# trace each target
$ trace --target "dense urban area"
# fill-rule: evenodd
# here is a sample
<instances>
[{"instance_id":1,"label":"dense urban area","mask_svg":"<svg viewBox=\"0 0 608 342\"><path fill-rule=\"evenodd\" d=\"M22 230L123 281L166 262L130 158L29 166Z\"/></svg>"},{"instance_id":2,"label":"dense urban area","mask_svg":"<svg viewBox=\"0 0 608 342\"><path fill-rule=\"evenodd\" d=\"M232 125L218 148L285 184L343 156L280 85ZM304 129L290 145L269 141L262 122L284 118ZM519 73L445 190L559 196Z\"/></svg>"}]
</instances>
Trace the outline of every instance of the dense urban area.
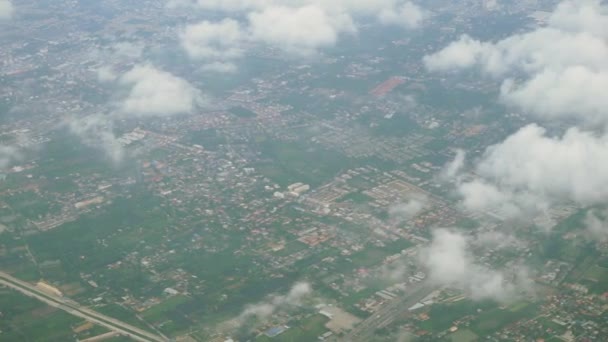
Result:
<instances>
[{"instance_id":1,"label":"dense urban area","mask_svg":"<svg viewBox=\"0 0 608 342\"><path fill-rule=\"evenodd\" d=\"M194 1L190 0L0 0L0 341L204 341L217 342L400 341L608 341L608 175L608 138L603 132L608 122L608 5L599 0L427 0L423 1L377 0Z\"/></svg>"}]
</instances>

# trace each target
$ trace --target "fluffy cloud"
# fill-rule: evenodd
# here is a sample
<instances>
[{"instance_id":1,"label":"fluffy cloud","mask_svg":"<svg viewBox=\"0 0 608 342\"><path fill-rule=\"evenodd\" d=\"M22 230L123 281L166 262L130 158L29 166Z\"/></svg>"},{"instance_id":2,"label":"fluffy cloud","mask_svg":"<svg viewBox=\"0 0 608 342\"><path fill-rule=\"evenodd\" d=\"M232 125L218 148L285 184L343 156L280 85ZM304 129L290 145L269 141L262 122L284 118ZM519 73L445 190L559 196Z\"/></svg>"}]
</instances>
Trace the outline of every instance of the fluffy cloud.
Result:
<instances>
[{"instance_id":1,"label":"fluffy cloud","mask_svg":"<svg viewBox=\"0 0 608 342\"><path fill-rule=\"evenodd\" d=\"M126 115L141 116L167 116L177 114L191 113L196 107L202 103L201 93L187 81L172 74L158 69L151 65L138 65L118 78L118 84L119 84L129 89L129 95L122 101L120 110Z\"/></svg>"},{"instance_id":2,"label":"fluffy cloud","mask_svg":"<svg viewBox=\"0 0 608 342\"><path fill-rule=\"evenodd\" d=\"M608 89L608 69L595 72L584 66L572 66L558 72L551 70L546 70L536 75L527 82L518 85L515 81L509 80L504 83L501 89L502 98L507 103L543 116L548 119L570 117L580 119L590 124L606 123L608 119L606 108L608 108L608 99L605 95L605 89Z\"/></svg>"},{"instance_id":3,"label":"fluffy cloud","mask_svg":"<svg viewBox=\"0 0 608 342\"><path fill-rule=\"evenodd\" d=\"M441 172L440 177L443 180L449 180L457 177L461 172L465 165L466 156L466 152L461 149L456 150L456 155L453 160L446 165Z\"/></svg>"},{"instance_id":4,"label":"fluffy cloud","mask_svg":"<svg viewBox=\"0 0 608 342\"><path fill-rule=\"evenodd\" d=\"M251 35L253 40L277 46L288 52L301 55L311 55L319 48L333 46L341 33L352 33L356 30L351 18L345 15L331 16L317 6L306 6L297 8L285 7L271 7L259 12L253 12L249 16Z\"/></svg>"},{"instance_id":5,"label":"fluffy cloud","mask_svg":"<svg viewBox=\"0 0 608 342\"><path fill-rule=\"evenodd\" d=\"M608 241L608 225L607 221L608 217L608 210L591 210L587 212L584 221L585 227L588 234L590 238L604 242Z\"/></svg>"},{"instance_id":6,"label":"fluffy cloud","mask_svg":"<svg viewBox=\"0 0 608 342\"><path fill-rule=\"evenodd\" d=\"M0 0L0 20L6 20L12 18L12 17L14 13L14 7L10 1L8 0Z\"/></svg>"},{"instance_id":7,"label":"fluffy cloud","mask_svg":"<svg viewBox=\"0 0 608 342\"><path fill-rule=\"evenodd\" d=\"M255 304L247 306L239 316L238 319L239 322L244 322L250 319L255 318L259 320L264 320L268 318L277 311L293 306L297 306L301 305L302 300L312 292L310 284L303 282L295 284L286 295L278 295L272 296L265 301Z\"/></svg>"},{"instance_id":8,"label":"fluffy cloud","mask_svg":"<svg viewBox=\"0 0 608 342\"><path fill-rule=\"evenodd\" d=\"M191 58L198 59L229 59L241 56L242 52L241 44L244 38L240 25L237 21L230 19L225 19L219 22L213 22L205 21L195 24L187 26L180 34L180 41L182 46Z\"/></svg>"},{"instance_id":9,"label":"fluffy cloud","mask_svg":"<svg viewBox=\"0 0 608 342\"><path fill-rule=\"evenodd\" d=\"M78 118L69 118L66 122L67 127L87 145L103 150L111 161L117 164L123 160L126 152L112 130L116 119L137 118L141 119L191 113L199 106L203 104L203 98L201 92L185 80L165 71L158 69L150 64L140 64L125 73L121 74L109 67L103 67L97 70L99 80L122 89L117 92L116 97L120 98L112 113L107 114L95 114ZM132 57L140 56L139 48L132 49L134 45L129 44L117 49ZM120 97L123 90L125 95Z\"/></svg>"},{"instance_id":10,"label":"fluffy cloud","mask_svg":"<svg viewBox=\"0 0 608 342\"><path fill-rule=\"evenodd\" d=\"M468 68L473 66L480 62L480 60L484 53L486 45L472 38L467 35L463 35L458 41L452 43L438 52L424 57L425 66L432 71L448 71L453 69Z\"/></svg>"},{"instance_id":11,"label":"fluffy cloud","mask_svg":"<svg viewBox=\"0 0 608 342\"><path fill-rule=\"evenodd\" d=\"M390 218L396 221L401 222L409 220L413 218L421 212L427 207L427 199L421 196L420 197L412 198L405 202L396 204L389 207L388 212Z\"/></svg>"},{"instance_id":12,"label":"fluffy cloud","mask_svg":"<svg viewBox=\"0 0 608 342\"><path fill-rule=\"evenodd\" d=\"M103 65L97 69L97 74L99 82L108 82L115 81L118 77L118 73L115 69L115 66L133 65L141 60L144 54L145 46L143 43L135 41L136 42L123 41L99 48L94 48L90 53L92 58L108 64Z\"/></svg>"},{"instance_id":13,"label":"fluffy cloud","mask_svg":"<svg viewBox=\"0 0 608 342\"><path fill-rule=\"evenodd\" d=\"M118 76L116 72L113 68L106 66L102 66L97 69L97 78L99 81L104 83L114 81L118 78Z\"/></svg>"},{"instance_id":14,"label":"fluffy cloud","mask_svg":"<svg viewBox=\"0 0 608 342\"><path fill-rule=\"evenodd\" d=\"M425 57L424 61L427 68L432 71L441 71L477 67L486 74L497 77L506 78L501 88L501 98L505 102L543 118L575 118L587 123L608 122L608 112L604 110L608 102L600 93L608 84L608 6L603 4L598 0L586 0L582 1L563 1L555 10L550 18L547 26L522 34L518 34L496 42L482 42L465 35L436 53Z\"/></svg>"},{"instance_id":15,"label":"fluffy cloud","mask_svg":"<svg viewBox=\"0 0 608 342\"><path fill-rule=\"evenodd\" d=\"M407 28L417 28L421 26L426 15L420 7L410 2L406 2L399 7L390 9L385 9L380 12L378 17L381 23L389 25L395 25Z\"/></svg>"},{"instance_id":16,"label":"fluffy cloud","mask_svg":"<svg viewBox=\"0 0 608 342\"><path fill-rule=\"evenodd\" d=\"M466 292L474 299L493 299L501 301L509 300L520 290L526 290L529 285L523 269L516 270L516 283L506 282L507 276L504 272L489 269L476 263L474 257L470 252L470 242L464 235L445 229L438 229L433 232L433 237L431 245L421 253L422 261L428 269L430 280L438 284L456 287Z\"/></svg>"},{"instance_id":17,"label":"fluffy cloud","mask_svg":"<svg viewBox=\"0 0 608 342\"><path fill-rule=\"evenodd\" d=\"M608 162L603 162L603 158L608 152L608 135L591 133L573 127L561 136L549 136L544 128L534 124L524 127L499 144L489 147L479 160L473 170L480 178L470 181L466 181L458 183L458 191L462 197L464 206L468 209L479 211L494 210L500 212L506 217L515 217L525 214L545 213L552 204L574 202L583 206L607 203L608 199L608 190L603 186L608 180Z\"/></svg>"},{"instance_id":18,"label":"fluffy cloud","mask_svg":"<svg viewBox=\"0 0 608 342\"><path fill-rule=\"evenodd\" d=\"M0 145L0 171L3 171L16 161L21 160L23 156L18 148L14 146L8 145Z\"/></svg>"},{"instance_id":19,"label":"fluffy cloud","mask_svg":"<svg viewBox=\"0 0 608 342\"><path fill-rule=\"evenodd\" d=\"M422 10L410 1L402 0L335 0L331 1L321 0L169 0L167 4L171 7L186 6L197 6L204 9L226 12L242 12L259 11L274 7L290 7L295 8L309 6L315 6L324 11L332 14L341 13L359 17L378 17L383 13L390 12L411 15L405 11L416 12L412 17L416 17Z\"/></svg>"},{"instance_id":20,"label":"fluffy cloud","mask_svg":"<svg viewBox=\"0 0 608 342\"><path fill-rule=\"evenodd\" d=\"M120 163L124 159L125 152L122 146L113 132L113 122L109 116L98 114L78 118L71 118L67 121L67 125L71 133L79 137L85 145L95 148L101 149L105 153L109 160L116 164Z\"/></svg>"},{"instance_id":21,"label":"fluffy cloud","mask_svg":"<svg viewBox=\"0 0 608 342\"><path fill-rule=\"evenodd\" d=\"M608 199L608 189L604 186L608 181L608 162L602 162L608 151L608 135L597 135L574 128L569 129L562 137L554 137L548 136L546 130L533 124L523 128L508 138L502 143L489 148L476 168L478 174L499 184L517 190L521 190L556 198L572 200L585 205L603 202Z\"/></svg>"},{"instance_id":22,"label":"fluffy cloud","mask_svg":"<svg viewBox=\"0 0 608 342\"><path fill-rule=\"evenodd\" d=\"M585 127L604 127L608 122L608 99L602 94L608 85L608 6L598 0L568 1L559 4L550 17L547 26L495 42L481 42L465 35L433 55L425 57L424 62L430 71L443 71L476 67L484 74L501 79L501 101L547 120L563 119L567 122L574 120ZM503 216L514 217L528 213L544 213L553 204L561 202L574 202L580 205L604 204L608 199L608 192L601 187L607 180L608 163L602 163L602 156L608 154L608 134L588 131L575 127L566 131L563 135L551 136L539 125L530 125L521 129L501 143L489 148L476 164L473 171L479 178L465 182L458 178L458 191L463 198L463 205L468 209L500 211ZM450 175L457 178L458 171Z\"/></svg>"},{"instance_id":23,"label":"fluffy cloud","mask_svg":"<svg viewBox=\"0 0 608 342\"><path fill-rule=\"evenodd\" d=\"M241 28L236 21L229 19L214 23L206 21L187 27L180 36L182 45L191 57L199 59L212 57L216 59L212 63L226 63L240 54L243 42L268 44L279 48L290 54L310 56L317 53L318 49L333 46L343 34L351 34L357 32L356 18L376 18L381 24L401 26L405 28L418 28L426 15L420 7L408 1L396 0L336 0L332 1L312 0L201 0L172 0L167 4L171 7L191 6L228 13L236 12L247 17Z\"/></svg>"}]
</instances>

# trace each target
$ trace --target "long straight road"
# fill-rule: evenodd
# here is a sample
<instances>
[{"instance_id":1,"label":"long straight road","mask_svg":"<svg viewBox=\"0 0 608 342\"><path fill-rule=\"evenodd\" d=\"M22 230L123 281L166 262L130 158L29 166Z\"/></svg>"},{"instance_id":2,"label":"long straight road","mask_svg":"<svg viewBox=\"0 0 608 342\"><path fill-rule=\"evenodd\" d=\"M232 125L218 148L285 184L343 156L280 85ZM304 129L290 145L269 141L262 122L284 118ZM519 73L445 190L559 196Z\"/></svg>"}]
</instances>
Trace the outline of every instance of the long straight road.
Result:
<instances>
[{"instance_id":1,"label":"long straight road","mask_svg":"<svg viewBox=\"0 0 608 342\"><path fill-rule=\"evenodd\" d=\"M52 296L42 291L31 284L20 280L4 272L0 272L0 284L9 287L18 291L29 297L35 298L49 305L65 311L71 314L85 319L91 322L105 327L122 335L128 336L137 341L146 342L164 342L169 341L165 338L161 337L139 328L84 307L68 299Z\"/></svg>"}]
</instances>

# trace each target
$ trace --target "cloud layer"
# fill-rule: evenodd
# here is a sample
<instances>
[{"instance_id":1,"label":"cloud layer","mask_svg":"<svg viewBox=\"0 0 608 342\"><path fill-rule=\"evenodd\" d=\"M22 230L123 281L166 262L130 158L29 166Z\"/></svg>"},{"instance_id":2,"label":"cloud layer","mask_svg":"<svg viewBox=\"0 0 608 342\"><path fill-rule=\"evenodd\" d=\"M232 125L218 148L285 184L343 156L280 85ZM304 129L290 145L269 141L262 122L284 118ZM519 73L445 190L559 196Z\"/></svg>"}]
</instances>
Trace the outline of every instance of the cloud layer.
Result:
<instances>
[{"instance_id":1,"label":"cloud layer","mask_svg":"<svg viewBox=\"0 0 608 342\"><path fill-rule=\"evenodd\" d=\"M411 29L420 27L427 13L412 2L399 0L338 0L332 1L310 0L232 0L224 1L208 0L202 1L173 0L168 3L172 7L185 5L206 10L220 11L226 15L234 14L246 19L241 23L228 18L216 22L204 21L186 26L180 34L181 45L192 59L206 61L205 69L221 71L234 71L233 67L225 67L230 65L234 66L234 60L240 56L247 45L264 44L277 48L290 55L303 56L316 55L320 49L334 46L344 34L354 34L358 31L357 18L372 18L382 25L393 25Z\"/></svg>"},{"instance_id":2,"label":"cloud layer","mask_svg":"<svg viewBox=\"0 0 608 342\"><path fill-rule=\"evenodd\" d=\"M295 284L294 284L288 293L284 295L278 295L272 296L265 301L247 306L239 316L238 319L239 322L244 322L250 319L255 318L259 320L264 320L270 318L270 316L279 310L285 309L291 306L297 306L301 305L301 301L312 292L310 284L305 282L300 282Z\"/></svg>"},{"instance_id":3,"label":"cloud layer","mask_svg":"<svg viewBox=\"0 0 608 342\"><path fill-rule=\"evenodd\" d=\"M0 20L6 20L11 19L14 13L14 7L12 3L8 0L0 0Z\"/></svg>"},{"instance_id":4,"label":"cloud layer","mask_svg":"<svg viewBox=\"0 0 608 342\"><path fill-rule=\"evenodd\" d=\"M72 118L66 122L71 133L80 138L85 145L103 150L109 160L116 164L120 163L124 159L125 152L122 146L117 139L113 131L113 119L107 115L96 114L80 118Z\"/></svg>"},{"instance_id":5,"label":"cloud layer","mask_svg":"<svg viewBox=\"0 0 608 342\"><path fill-rule=\"evenodd\" d=\"M354 33L356 29L351 17L344 14L331 15L318 6L309 5L295 8L280 6L275 6L267 8L262 11L249 14L251 37L254 41L257 41L278 47L287 52L298 55L313 55L317 49L335 45L341 33Z\"/></svg>"},{"instance_id":6,"label":"cloud layer","mask_svg":"<svg viewBox=\"0 0 608 342\"><path fill-rule=\"evenodd\" d=\"M203 21L199 23L188 26L182 30L179 36L182 47L192 59L199 60L215 61L208 64L221 63L217 61L225 61L240 57L242 54L242 42L244 35L241 26L237 21L230 19L225 19L218 22Z\"/></svg>"},{"instance_id":7,"label":"cloud layer","mask_svg":"<svg viewBox=\"0 0 608 342\"><path fill-rule=\"evenodd\" d=\"M608 210L605 209L603 210L594 209L587 212L584 221L585 227L588 234L590 238L603 242L608 242Z\"/></svg>"},{"instance_id":8,"label":"cloud layer","mask_svg":"<svg viewBox=\"0 0 608 342\"><path fill-rule=\"evenodd\" d=\"M574 122L584 128L572 127L564 132L552 135L538 125L532 124L520 129L501 143L488 148L472 169L476 179L464 181L460 171L463 160L462 155L444 172L448 177L457 178L458 190L467 209L498 212L507 219L529 214L545 213L552 205L562 202L573 202L582 206L604 204L608 199L608 193L602 185L607 183L608 163L604 163L602 156L608 155L608 136L604 129L608 123L608 97L602 95L608 86L608 6L597 0L565 1L557 6L545 26L495 42L482 42L465 35L436 53L425 57L423 62L430 71L444 72L455 69L476 68L486 75L499 79L501 84L500 100L546 121Z\"/></svg>"},{"instance_id":9,"label":"cloud layer","mask_svg":"<svg viewBox=\"0 0 608 342\"><path fill-rule=\"evenodd\" d=\"M120 110L127 115L142 116L167 116L178 114L191 113L202 101L200 92L187 81L163 70L158 69L150 64L136 66L118 79L118 84L130 89L128 96L123 100Z\"/></svg>"},{"instance_id":10,"label":"cloud layer","mask_svg":"<svg viewBox=\"0 0 608 342\"><path fill-rule=\"evenodd\" d=\"M475 166L474 171L480 178L470 181L461 182L457 189L462 196L465 207L474 210L497 210L507 217L514 217L527 213L537 213L545 211L553 204L568 202L574 202L582 206L602 204L608 202L608 191L604 186L608 181L608 162L603 161L608 153L608 135L588 132L575 127L568 130L561 136L550 136L545 129L535 124L531 124L522 128L501 143L488 148Z\"/></svg>"},{"instance_id":11,"label":"cloud layer","mask_svg":"<svg viewBox=\"0 0 608 342\"><path fill-rule=\"evenodd\" d=\"M517 270L516 283L506 282L508 276L503 272L489 269L476 263L474 256L470 252L470 241L462 234L446 229L438 229L434 231L431 245L421 253L422 262L428 269L430 280L438 284L457 288L462 290L475 299L491 299L502 301L511 299L521 290L528 290L529 284L524 269Z\"/></svg>"},{"instance_id":12,"label":"cloud layer","mask_svg":"<svg viewBox=\"0 0 608 342\"><path fill-rule=\"evenodd\" d=\"M21 160L23 156L18 148L14 146L8 145L0 145L0 172L4 171L16 161Z\"/></svg>"},{"instance_id":13,"label":"cloud layer","mask_svg":"<svg viewBox=\"0 0 608 342\"><path fill-rule=\"evenodd\" d=\"M424 62L427 68L432 71L445 71L476 67L485 74L504 79L501 89L501 98L504 102L545 119L572 118L588 124L608 123L608 97L601 95L608 84L608 7L597 0L569 1L561 2L548 20L548 25L523 34L518 34L496 42L483 42L465 35L436 53L425 57Z\"/></svg>"},{"instance_id":14,"label":"cloud layer","mask_svg":"<svg viewBox=\"0 0 608 342\"><path fill-rule=\"evenodd\" d=\"M407 221L413 218L427 208L428 204L428 199L422 196L416 196L418 197L413 197L404 202L395 204L389 207L388 212L390 218L395 221L400 222Z\"/></svg>"}]
</instances>

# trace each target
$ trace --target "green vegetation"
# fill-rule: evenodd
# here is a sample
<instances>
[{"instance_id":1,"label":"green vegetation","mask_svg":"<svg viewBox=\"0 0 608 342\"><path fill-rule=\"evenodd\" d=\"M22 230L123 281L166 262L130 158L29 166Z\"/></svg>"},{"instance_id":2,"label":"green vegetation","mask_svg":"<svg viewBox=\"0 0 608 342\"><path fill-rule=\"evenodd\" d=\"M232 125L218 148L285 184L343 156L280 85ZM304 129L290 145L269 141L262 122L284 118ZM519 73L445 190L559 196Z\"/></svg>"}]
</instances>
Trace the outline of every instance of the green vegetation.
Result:
<instances>
[{"instance_id":1,"label":"green vegetation","mask_svg":"<svg viewBox=\"0 0 608 342\"><path fill-rule=\"evenodd\" d=\"M470 342L477 341L479 336L469 329L461 329L456 332L449 335L448 335L451 341L454 342Z\"/></svg>"},{"instance_id":2,"label":"green vegetation","mask_svg":"<svg viewBox=\"0 0 608 342\"><path fill-rule=\"evenodd\" d=\"M344 202L351 201L355 203L363 204L372 201L374 199L367 195L362 192L353 192L348 194L347 194L342 197L338 199L338 202Z\"/></svg>"},{"instance_id":3,"label":"green vegetation","mask_svg":"<svg viewBox=\"0 0 608 342\"><path fill-rule=\"evenodd\" d=\"M349 159L338 153L316 147L305 147L294 143L274 142L267 141L261 144L262 156L268 161L255 165L259 172L283 186L298 182L308 183L312 186L317 186L331 179L340 172L353 166L353 162Z\"/></svg>"},{"instance_id":4,"label":"green vegetation","mask_svg":"<svg viewBox=\"0 0 608 342\"><path fill-rule=\"evenodd\" d=\"M567 330L567 327L565 327L556 323L545 317L538 318L538 322L542 324L544 328L554 335L560 335L564 334Z\"/></svg>"},{"instance_id":5,"label":"green vegetation","mask_svg":"<svg viewBox=\"0 0 608 342\"><path fill-rule=\"evenodd\" d=\"M473 315L478 313L478 309L481 310L495 306L495 304L489 303L476 303L468 300L465 300L454 303L448 304L437 304L433 305L428 313L430 319L423 321L418 324L420 328L421 328L434 333L444 331L453 326L455 321L469 315Z\"/></svg>"},{"instance_id":6,"label":"green vegetation","mask_svg":"<svg viewBox=\"0 0 608 342\"><path fill-rule=\"evenodd\" d=\"M295 240L286 244L284 248L274 253L278 256L288 256L308 248L308 245L297 240Z\"/></svg>"},{"instance_id":7,"label":"green vegetation","mask_svg":"<svg viewBox=\"0 0 608 342\"><path fill-rule=\"evenodd\" d=\"M0 289L0 311L1 315L0 324L0 341L67 341L72 340L72 328L82 321L81 319L59 310L46 305L34 299L27 297L8 289Z\"/></svg>"},{"instance_id":8,"label":"green vegetation","mask_svg":"<svg viewBox=\"0 0 608 342\"><path fill-rule=\"evenodd\" d=\"M246 108L242 107L234 107L229 110L230 113L237 116L241 118L253 118L257 116L254 112Z\"/></svg>"},{"instance_id":9,"label":"green vegetation","mask_svg":"<svg viewBox=\"0 0 608 342\"><path fill-rule=\"evenodd\" d=\"M171 311L176 309L180 305L189 301L191 299L185 296L178 295L171 297L167 298L160 303L144 311L141 315L146 321L151 322L155 322L160 320L164 314Z\"/></svg>"},{"instance_id":10,"label":"green vegetation","mask_svg":"<svg viewBox=\"0 0 608 342\"><path fill-rule=\"evenodd\" d=\"M144 330L150 331L150 328L136 317L134 312L120 305L116 304L109 304L103 306L95 307L94 310L98 312L108 316L125 322L128 324L135 326Z\"/></svg>"},{"instance_id":11,"label":"green vegetation","mask_svg":"<svg viewBox=\"0 0 608 342\"><path fill-rule=\"evenodd\" d=\"M124 198L118 198L100 214L82 216L77 220L43 233L29 237L28 241L30 249L39 261L50 260L59 260L66 273L70 276L77 277L80 271L84 269L93 270L104 267L119 260L131 251L132 247L142 241L141 236L135 232L138 228L146 229L146 241L151 242L155 239L161 239L162 235L154 233L163 228L167 222L166 213L159 209L154 210L157 199L145 193L141 194L130 199ZM135 234L131 236L117 233L133 230ZM70 241L70 248L65 248L66 241ZM104 239L109 243L103 244Z\"/></svg>"},{"instance_id":12,"label":"green vegetation","mask_svg":"<svg viewBox=\"0 0 608 342\"><path fill-rule=\"evenodd\" d=\"M497 308L485 312L476 318L472 325L472 330L481 336L487 336L495 332L509 324L522 319L533 317L537 311L535 306L531 304L524 306L520 303L518 303L510 309L509 308L505 309Z\"/></svg>"},{"instance_id":13,"label":"green vegetation","mask_svg":"<svg viewBox=\"0 0 608 342\"><path fill-rule=\"evenodd\" d=\"M296 326L290 328L281 334L272 338L262 335L256 338L256 342L306 342L319 340L317 338L328 330L324 327L328 320L325 316L319 315L314 315L314 316L307 318Z\"/></svg>"}]
</instances>

